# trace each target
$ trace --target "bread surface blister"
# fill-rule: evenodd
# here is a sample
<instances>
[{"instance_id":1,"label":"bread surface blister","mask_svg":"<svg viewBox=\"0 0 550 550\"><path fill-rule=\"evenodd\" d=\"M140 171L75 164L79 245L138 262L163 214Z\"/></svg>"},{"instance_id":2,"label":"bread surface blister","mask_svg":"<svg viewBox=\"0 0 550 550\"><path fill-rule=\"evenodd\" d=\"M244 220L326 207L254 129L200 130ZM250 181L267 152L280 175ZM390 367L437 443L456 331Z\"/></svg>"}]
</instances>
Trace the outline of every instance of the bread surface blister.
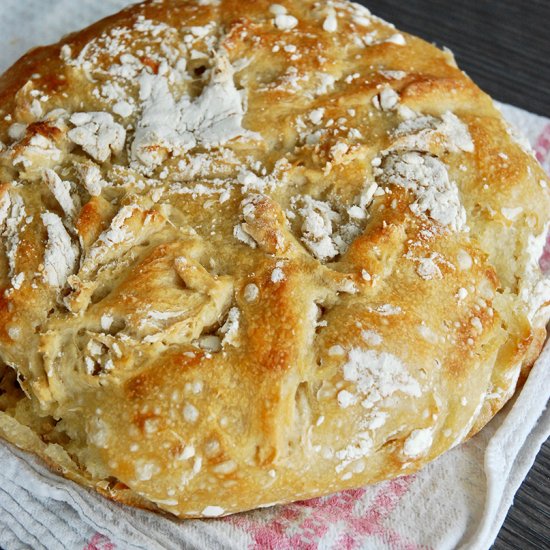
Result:
<instances>
[{"instance_id":1,"label":"bread surface blister","mask_svg":"<svg viewBox=\"0 0 550 550\"><path fill-rule=\"evenodd\" d=\"M0 79L0 434L9 441L40 456L63 475L122 502L186 517L211 517L321 495L411 473L480 430L509 399L527 375L544 342L550 291L538 264L547 233L550 211L548 180L527 147L510 130L491 101L456 66L451 54L395 29L359 5L346 2L185 1L165 0L136 5L52 46L31 51Z\"/></svg>"}]
</instances>

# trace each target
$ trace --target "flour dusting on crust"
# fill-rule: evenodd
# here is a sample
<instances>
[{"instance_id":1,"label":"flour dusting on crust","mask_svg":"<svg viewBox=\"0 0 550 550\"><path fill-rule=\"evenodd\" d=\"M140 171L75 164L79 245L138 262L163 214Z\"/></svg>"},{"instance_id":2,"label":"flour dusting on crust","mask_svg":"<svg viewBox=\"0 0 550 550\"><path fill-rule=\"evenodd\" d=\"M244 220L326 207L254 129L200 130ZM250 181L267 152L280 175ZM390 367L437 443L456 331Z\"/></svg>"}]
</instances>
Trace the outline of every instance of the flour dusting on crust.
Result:
<instances>
[{"instance_id":1,"label":"flour dusting on crust","mask_svg":"<svg viewBox=\"0 0 550 550\"><path fill-rule=\"evenodd\" d=\"M47 231L48 239L44 257L44 272L45 278L48 284L53 287L60 288L64 287L68 278L75 270L78 256L78 249L72 241L70 236L64 226L60 217L51 212L47 212L41 215L41 218Z\"/></svg>"},{"instance_id":2,"label":"flour dusting on crust","mask_svg":"<svg viewBox=\"0 0 550 550\"><path fill-rule=\"evenodd\" d=\"M219 54L216 58L211 80L206 86L199 97L193 100L186 96L177 101L169 88L168 80L163 76L144 74L140 77L140 99L143 103L143 109L132 146L132 158L141 162L148 168L152 168L160 164L167 153L178 155L199 145L209 148L220 146L235 138L258 139L259 135L242 128L242 122L245 114L243 94L237 90L234 80L234 69L224 54Z\"/></svg>"},{"instance_id":3,"label":"flour dusting on crust","mask_svg":"<svg viewBox=\"0 0 550 550\"><path fill-rule=\"evenodd\" d=\"M70 119L71 123L76 127L68 132L68 137L76 144L81 146L86 153L99 162L104 162L108 160L112 153L117 154L121 152L125 144L126 134L124 127L114 121L113 117L110 113L96 112L74 113Z\"/></svg>"},{"instance_id":4,"label":"flour dusting on crust","mask_svg":"<svg viewBox=\"0 0 550 550\"><path fill-rule=\"evenodd\" d=\"M398 391L411 396L420 396L421 388L417 380L411 376L403 363L395 356L386 352L379 352L372 350L364 350L360 348L353 348L348 355L348 360L343 366L343 376L344 380L351 382L355 385L357 393L361 400L361 405L367 409L372 408L376 403Z\"/></svg>"},{"instance_id":5,"label":"flour dusting on crust","mask_svg":"<svg viewBox=\"0 0 550 550\"><path fill-rule=\"evenodd\" d=\"M466 213L461 203L458 189L455 183L450 180L447 169L443 163L435 157L417 152L393 153L386 158L381 168L377 170L378 181L386 184L397 185L413 192L417 200L409 208L417 215L426 215L443 225L459 232L466 228Z\"/></svg>"}]
</instances>

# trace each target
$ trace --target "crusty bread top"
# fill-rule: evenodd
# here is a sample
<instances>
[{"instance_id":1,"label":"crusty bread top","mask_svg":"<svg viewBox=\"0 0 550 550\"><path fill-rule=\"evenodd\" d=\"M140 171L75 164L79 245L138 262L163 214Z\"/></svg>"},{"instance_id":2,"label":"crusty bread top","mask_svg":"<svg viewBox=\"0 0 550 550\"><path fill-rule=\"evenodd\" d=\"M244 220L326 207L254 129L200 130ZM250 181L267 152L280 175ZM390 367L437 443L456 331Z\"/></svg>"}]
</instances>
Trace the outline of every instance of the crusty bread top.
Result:
<instances>
[{"instance_id":1,"label":"crusty bread top","mask_svg":"<svg viewBox=\"0 0 550 550\"><path fill-rule=\"evenodd\" d=\"M0 433L9 440L42 456L68 476L131 504L162 509L184 517L213 516L322 494L412 472L482 427L505 404L541 349L548 317L549 290L537 264L550 220L550 196L542 169L513 135L490 100L456 66L451 54L396 30L357 5L341 1L254 2L165 0L136 5L52 46L31 51L0 79L0 412Z\"/></svg>"}]
</instances>

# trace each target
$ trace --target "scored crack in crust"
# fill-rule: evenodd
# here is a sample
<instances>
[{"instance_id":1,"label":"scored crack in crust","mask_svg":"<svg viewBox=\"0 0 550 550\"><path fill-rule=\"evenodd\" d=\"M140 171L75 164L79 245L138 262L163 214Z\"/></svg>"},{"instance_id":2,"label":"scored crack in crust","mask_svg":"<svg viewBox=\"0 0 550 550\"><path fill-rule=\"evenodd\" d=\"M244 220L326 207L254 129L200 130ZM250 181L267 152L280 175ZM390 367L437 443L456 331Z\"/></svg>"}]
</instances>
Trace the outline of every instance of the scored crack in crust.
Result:
<instances>
[{"instance_id":1,"label":"scored crack in crust","mask_svg":"<svg viewBox=\"0 0 550 550\"><path fill-rule=\"evenodd\" d=\"M51 46L31 51L0 79L0 435L24 449L37 453L62 474L120 501L185 517L210 517L320 495L410 473L478 431L507 401L526 376L545 339L550 291L537 263L549 228L550 196L542 168L508 128L491 101L456 66L451 54L396 30L357 5L343 1L256 2L164 0L133 6Z\"/></svg>"}]
</instances>

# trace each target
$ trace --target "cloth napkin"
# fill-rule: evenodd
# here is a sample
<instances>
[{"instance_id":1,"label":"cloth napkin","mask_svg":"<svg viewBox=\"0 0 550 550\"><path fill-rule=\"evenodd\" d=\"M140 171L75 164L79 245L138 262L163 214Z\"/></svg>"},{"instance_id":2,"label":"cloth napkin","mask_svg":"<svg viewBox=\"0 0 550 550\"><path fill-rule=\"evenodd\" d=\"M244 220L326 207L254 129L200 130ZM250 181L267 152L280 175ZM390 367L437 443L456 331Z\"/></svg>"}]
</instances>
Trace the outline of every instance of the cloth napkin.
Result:
<instances>
[{"instance_id":1,"label":"cloth napkin","mask_svg":"<svg viewBox=\"0 0 550 550\"><path fill-rule=\"evenodd\" d=\"M447 453L415 475L322 498L206 521L178 521L111 502L52 473L38 459L0 441L0 545L4 550L35 549L72 549L95 550L133 549L148 550L186 548L209 549L349 550L358 548L418 550L423 549L487 549L495 539L517 490L532 464L540 447L550 434L550 411L545 409L550 393L550 344L547 345L520 394L477 435L468 442ZM63 34L80 28L124 6L127 0L1 0L0 5L0 73L32 46L55 41ZM527 137L542 164L550 173L550 120L502 104L503 115ZM542 261L550 269L549 252Z\"/></svg>"}]
</instances>

